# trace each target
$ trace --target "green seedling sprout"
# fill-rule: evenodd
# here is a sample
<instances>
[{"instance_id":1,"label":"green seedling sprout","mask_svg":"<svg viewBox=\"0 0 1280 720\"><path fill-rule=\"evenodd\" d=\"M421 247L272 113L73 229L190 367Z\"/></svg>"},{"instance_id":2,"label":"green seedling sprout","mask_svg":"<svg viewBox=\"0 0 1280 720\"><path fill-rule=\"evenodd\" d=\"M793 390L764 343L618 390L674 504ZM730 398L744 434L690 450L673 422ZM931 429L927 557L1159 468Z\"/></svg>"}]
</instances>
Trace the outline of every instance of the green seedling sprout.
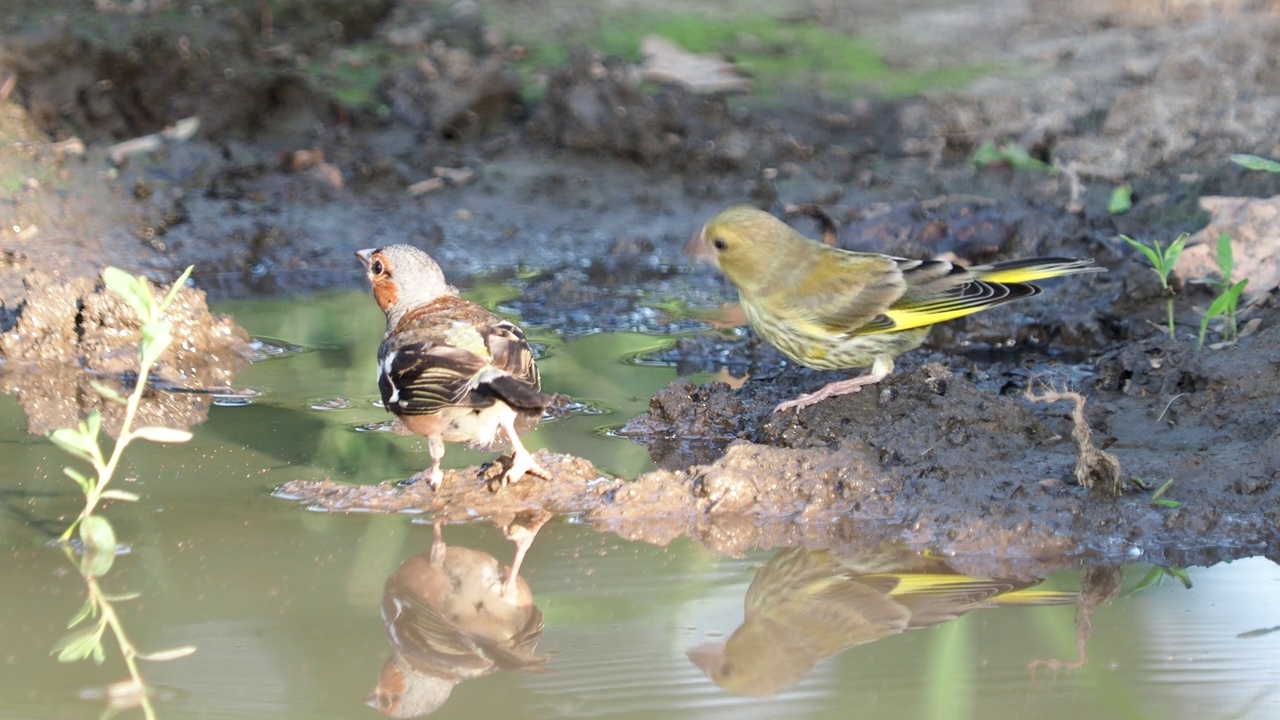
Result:
<instances>
[{"instance_id":1,"label":"green seedling sprout","mask_svg":"<svg viewBox=\"0 0 1280 720\"><path fill-rule=\"evenodd\" d=\"M1248 282L1247 278L1235 283L1231 283L1231 276L1234 270L1234 261L1230 235L1223 231L1217 239L1217 256L1221 278L1206 278L1206 283L1218 290L1219 294L1212 302L1201 320L1198 337L1199 346L1203 346L1209 322L1216 317L1224 316L1223 341L1231 341L1238 336L1236 315L1240 296Z\"/></svg>"},{"instance_id":2,"label":"green seedling sprout","mask_svg":"<svg viewBox=\"0 0 1280 720\"><path fill-rule=\"evenodd\" d=\"M151 369L172 341L172 323L162 317L191 273L191 266L175 281L163 299L157 301L147 280L109 266L103 273L104 284L123 299L142 320L138 376L135 387L127 397L101 383L92 383L95 390L111 401L126 405L120 433L109 455L104 455L99 439L102 417L96 408L77 427L54 430L47 436L54 444L93 467L90 475L68 465L63 472L80 486L85 498L84 508L59 539L66 554L77 565L89 591L87 601L67 625L72 631L56 644L53 651L63 663L91 658L100 665L106 657L102 639L108 627L113 633L131 678L113 686L108 714L129 707L140 707L148 720L156 718L145 683L136 660L166 661L194 653L194 647L186 646L154 653L141 653L129 639L112 603L134 599L136 594L107 594L100 589L99 580L112 566L117 552L116 534L108 519L94 513L102 499L137 502L137 494L109 487L125 448L136 438L164 443L184 442L192 438L189 431L157 426L132 427ZM83 548L78 563L69 540L78 529Z\"/></svg>"},{"instance_id":3,"label":"green seedling sprout","mask_svg":"<svg viewBox=\"0 0 1280 720\"><path fill-rule=\"evenodd\" d=\"M1229 157L1231 161L1248 169L1268 172L1273 173L1280 173L1280 161L1278 161L1250 154L1234 154Z\"/></svg>"},{"instance_id":4,"label":"green seedling sprout","mask_svg":"<svg viewBox=\"0 0 1280 720\"><path fill-rule=\"evenodd\" d=\"M1150 246L1141 243L1125 235L1119 236L1124 240L1143 254L1148 260L1160 280L1167 303L1167 329L1171 339L1176 339L1174 324L1173 299L1174 293L1168 282L1168 278L1182 251L1189 236L1186 232L1180 235L1166 248L1162 248L1158 240L1153 240Z\"/></svg>"},{"instance_id":5,"label":"green seedling sprout","mask_svg":"<svg viewBox=\"0 0 1280 720\"><path fill-rule=\"evenodd\" d=\"M1115 188L1111 194L1108 204L1108 213L1112 215L1123 214L1132 208L1132 186L1128 184L1124 184Z\"/></svg>"},{"instance_id":6,"label":"green seedling sprout","mask_svg":"<svg viewBox=\"0 0 1280 720\"><path fill-rule=\"evenodd\" d=\"M1033 170L1049 172L1053 171L1052 166L1030 155L1026 148L1020 144L1012 141L1006 141L999 145L989 139L977 147L969 162L976 167L982 168L1001 165L1005 165L1016 170Z\"/></svg>"},{"instance_id":7,"label":"green seedling sprout","mask_svg":"<svg viewBox=\"0 0 1280 720\"><path fill-rule=\"evenodd\" d=\"M1162 485L1155 491L1151 494L1151 503L1155 506L1169 508L1176 508L1181 506L1181 502L1170 498L1163 497L1175 481L1171 478Z\"/></svg>"}]
</instances>

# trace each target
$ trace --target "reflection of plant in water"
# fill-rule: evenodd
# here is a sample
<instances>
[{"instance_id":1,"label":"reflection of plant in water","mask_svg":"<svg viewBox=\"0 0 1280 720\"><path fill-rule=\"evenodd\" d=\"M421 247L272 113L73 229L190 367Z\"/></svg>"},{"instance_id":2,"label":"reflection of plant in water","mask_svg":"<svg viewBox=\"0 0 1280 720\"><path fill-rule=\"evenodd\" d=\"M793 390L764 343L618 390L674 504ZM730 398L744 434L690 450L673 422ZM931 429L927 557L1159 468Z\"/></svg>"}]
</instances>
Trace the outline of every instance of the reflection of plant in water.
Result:
<instances>
[{"instance_id":1,"label":"reflection of plant in water","mask_svg":"<svg viewBox=\"0 0 1280 720\"><path fill-rule=\"evenodd\" d=\"M142 320L138 377L133 393L126 397L98 382L92 386L106 398L126 406L120 433L109 456L105 456L99 443L101 416L96 409L76 427L52 431L48 437L64 451L91 464L94 473L89 476L69 466L63 471L81 487L86 505L60 538L70 559L75 557L68 543L78 528L83 551L77 566L87 585L88 600L67 626L75 628L90 619L95 621L68 634L54 647L60 661L69 662L90 658L101 665L105 658L102 639L108 627L113 632L131 678L113 685L109 694L109 712L128 707L141 707L148 719L155 716L136 659L159 661L179 658L194 652L194 647L182 647L150 654L139 652L127 636L112 603L136 598L136 594L107 594L101 588L98 581L113 565L117 547L114 530L106 518L93 513L104 498L136 503L137 495L109 487L125 448L136 438L160 442L184 442L192 437L188 431L156 426L132 427L151 369L172 341L172 324L162 316L193 269L189 267L173 284L166 296L158 303L146 279L132 276L111 266L102 273L106 285L123 298Z\"/></svg>"}]
</instances>

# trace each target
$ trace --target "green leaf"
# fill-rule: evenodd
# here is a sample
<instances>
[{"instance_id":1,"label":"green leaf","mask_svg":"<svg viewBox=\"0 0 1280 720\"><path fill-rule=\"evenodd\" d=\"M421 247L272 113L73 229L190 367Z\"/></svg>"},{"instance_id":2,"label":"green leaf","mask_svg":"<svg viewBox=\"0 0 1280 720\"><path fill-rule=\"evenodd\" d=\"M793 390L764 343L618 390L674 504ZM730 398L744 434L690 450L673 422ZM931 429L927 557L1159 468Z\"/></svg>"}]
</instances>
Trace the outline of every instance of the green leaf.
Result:
<instances>
[{"instance_id":1,"label":"green leaf","mask_svg":"<svg viewBox=\"0 0 1280 720\"><path fill-rule=\"evenodd\" d=\"M1280 173L1280 162L1255 155L1249 154L1234 154L1229 157L1231 161L1248 169L1253 170L1259 170L1274 173Z\"/></svg>"},{"instance_id":2,"label":"green leaf","mask_svg":"<svg viewBox=\"0 0 1280 720\"><path fill-rule=\"evenodd\" d=\"M1183 568L1171 567L1169 568L1165 568L1165 572L1169 575L1179 580L1185 589L1191 589L1193 586L1191 579L1187 570Z\"/></svg>"},{"instance_id":3,"label":"green leaf","mask_svg":"<svg viewBox=\"0 0 1280 720\"><path fill-rule=\"evenodd\" d=\"M101 499L110 499L128 502L136 502L140 499L138 495L134 493L122 490L114 489L107 489L100 494Z\"/></svg>"},{"instance_id":4,"label":"green leaf","mask_svg":"<svg viewBox=\"0 0 1280 720\"><path fill-rule=\"evenodd\" d=\"M141 597L141 592L129 592L127 593L116 594L112 595L103 593L103 598L109 602L124 602L133 600Z\"/></svg>"},{"instance_id":5,"label":"green leaf","mask_svg":"<svg viewBox=\"0 0 1280 720\"><path fill-rule=\"evenodd\" d=\"M154 302L149 286L143 278L133 276L126 272L114 267L108 267L103 272L104 283L114 292L127 302L141 320L146 321L151 319L151 307Z\"/></svg>"},{"instance_id":6,"label":"green leaf","mask_svg":"<svg viewBox=\"0 0 1280 720\"><path fill-rule=\"evenodd\" d=\"M1205 321L1227 313L1229 309L1235 306L1238 302L1239 296L1244 284L1247 283L1247 279L1228 288L1221 294L1213 300L1205 314Z\"/></svg>"},{"instance_id":7,"label":"green leaf","mask_svg":"<svg viewBox=\"0 0 1280 720\"><path fill-rule=\"evenodd\" d=\"M95 443L84 435L79 428L61 428L50 432L47 436L53 443L68 453L92 463L97 459L97 448Z\"/></svg>"},{"instance_id":8,"label":"green leaf","mask_svg":"<svg viewBox=\"0 0 1280 720\"><path fill-rule=\"evenodd\" d=\"M1164 253L1166 274L1172 270L1184 248L1185 244L1189 237L1189 233L1184 232L1180 235L1175 240Z\"/></svg>"},{"instance_id":9,"label":"green leaf","mask_svg":"<svg viewBox=\"0 0 1280 720\"><path fill-rule=\"evenodd\" d=\"M96 408L90 411L85 424L85 436L92 439L96 448L96 441L100 433L102 420L100 412Z\"/></svg>"},{"instance_id":10,"label":"green leaf","mask_svg":"<svg viewBox=\"0 0 1280 720\"><path fill-rule=\"evenodd\" d=\"M164 662L178 659L192 655L196 652L196 647L188 645L150 653L145 653L139 652L135 655L140 659L155 662Z\"/></svg>"},{"instance_id":11,"label":"green leaf","mask_svg":"<svg viewBox=\"0 0 1280 720\"><path fill-rule=\"evenodd\" d=\"M1112 215L1122 214L1132 208L1132 186L1128 184L1123 184L1114 189L1110 197L1108 204L1108 213Z\"/></svg>"},{"instance_id":12,"label":"green leaf","mask_svg":"<svg viewBox=\"0 0 1280 720\"><path fill-rule=\"evenodd\" d=\"M68 622L67 627L69 630L91 616L97 617L97 605L90 599L86 599L85 603L77 613Z\"/></svg>"},{"instance_id":13,"label":"green leaf","mask_svg":"<svg viewBox=\"0 0 1280 720\"><path fill-rule=\"evenodd\" d=\"M1145 576L1128 592L1128 597L1150 586L1155 584L1164 577L1164 571L1161 567L1152 566Z\"/></svg>"},{"instance_id":14,"label":"green leaf","mask_svg":"<svg viewBox=\"0 0 1280 720\"><path fill-rule=\"evenodd\" d=\"M109 572L115 561L116 556L114 550L109 552L90 548L86 548L80 559L80 572L84 575L90 577L101 577Z\"/></svg>"},{"instance_id":15,"label":"green leaf","mask_svg":"<svg viewBox=\"0 0 1280 720\"><path fill-rule=\"evenodd\" d=\"M79 534L86 547L86 552L93 551L115 554L117 546L115 533L109 521L104 517L97 515L90 515L82 520L79 530Z\"/></svg>"},{"instance_id":16,"label":"green leaf","mask_svg":"<svg viewBox=\"0 0 1280 720\"><path fill-rule=\"evenodd\" d=\"M992 140L988 139L983 142L974 152L969 162L976 167L986 167L1000 162L1000 156L996 146Z\"/></svg>"},{"instance_id":17,"label":"green leaf","mask_svg":"<svg viewBox=\"0 0 1280 720\"><path fill-rule=\"evenodd\" d=\"M161 356L172 341L172 324L166 320L158 320L142 327L143 339L140 349L142 363L148 367L154 364Z\"/></svg>"},{"instance_id":18,"label":"green leaf","mask_svg":"<svg viewBox=\"0 0 1280 720\"><path fill-rule=\"evenodd\" d=\"M1144 254L1154 269L1159 273L1159 269L1161 264L1161 255L1157 253L1157 250L1141 243L1123 234L1119 236L1132 246Z\"/></svg>"},{"instance_id":19,"label":"green leaf","mask_svg":"<svg viewBox=\"0 0 1280 720\"><path fill-rule=\"evenodd\" d=\"M101 645L101 636L105 628L105 623L100 622L92 626L69 633L57 642L52 651L58 653L58 660L65 663L74 662L88 658L94 654L94 648Z\"/></svg>"},{"instance_id":20,"label":"green leaf","mask_svg":"<svg viewBox=\"0 0 1280 720\"><path fill-rule=\"evenodd\" d=\"M1209 323L1216 314L1211 314L1213 311L1213 304L1201 319L1198 334L1198 346L1203 347ZM1217 304L1219 300L1222 300L1224 296L1219 296L1213 303Z\"/></svg>"},{"instance_id":21,"label":"green leaf","mask_svg":"<svg viewBox=\"0 0 1280 720\"><path fill-rule=\"evenodd\" d=\"M127 399L115 389L96 380L90 380L90 386L101 395L110 400L123 404L127 402Z\"/></svg>"},{"instance_id":22,"label":"green leaf","mask_svg":"<svg viewBox=\"0 0 1280 720\"><path fill-rule=\"evenodd\" d=\"M1232 285L1225 293L1230 299L1230 308L1234 309L1238 302L1243 290L1247 285L1250 279L1246 278Z\"/></svg>"},{"instance_id":23,"label":"green leaf","mask_svg":"<svg viewBox=\"0 0 1280 720\"><path fill-rule=\"evenodd\" d=\"M63 473L76 482L81 487L83 492L88 493L92 488L94 483L88 478L77 470L70 467L63 467Z\"/></svg>"},{"instance_id":24,"label":"green leaf","mask_svg":"<svg viewBox=\"0 0 1280 720\"><path fill-rule=\"evenodd\" d=\"M135 429L132 433L135 437L159 443L182 443L191 440L193 436L191 432L185 430L160 426L146 426Z\"/></svg>"},{"instance_id":25,"label":"green leaf","mask_svg":"<svg viewBox=\"0 0 1280 720\"><path fill-rule=\"evenodd\" d=\"M975 151L970 160L971 164L979 168L997 165L1006 165L1019 170L1036 170L1047 171L1052 168L1046 163L1031 156L1027 149L1018 143L1010 141L998 145L991 140L985 140Z\"/></svg>"},{"instance_id":26,"label":"green leaf","mask_svg":"<svg viewBox=\"0 0 1280 720\"><path fill-rule=\"evenodd\" d=\"M1152 501L1157 500L1166 493L1175 481L1171 478L1163 484L1154 492L1153 492L1151 497Z\"/></svg>"},{"instance_id":27,"label":"green leaf","mask_svg":"<svg viewBox=\"0 0 1280 720\"><path fill-rule=\"evenodd\" d=\"M1229 283L1234 267L1233 255L1230 235L1226 232L1222 232L1218 237L1217 246L1218 263L1222 273L1222 279L1224 283Z\"/></svg>"},{"instance_id":28,"label":"green leaf","mask_svg":"<svg viewBox=\"0 0 1280 720\"><path fill-rule=\"evenodd\" d=\"M1182 502L1171 499L1163 498L1162 499L1154 500L1152 505L1168 508L1176 508L1181 506Z\"/></svg>"},{"instance_id":29,"label":"green leaf","mask_svg":"<svg viewBox=\"0 0 1280 720\"><path fill-rule=\"evenodd\" d=\"M166 311L173 301L192 273L195 265L190 265L185 270L172 284L166 295L159 305L158 310L162 313Z\"/></svg>"}]
</instances>

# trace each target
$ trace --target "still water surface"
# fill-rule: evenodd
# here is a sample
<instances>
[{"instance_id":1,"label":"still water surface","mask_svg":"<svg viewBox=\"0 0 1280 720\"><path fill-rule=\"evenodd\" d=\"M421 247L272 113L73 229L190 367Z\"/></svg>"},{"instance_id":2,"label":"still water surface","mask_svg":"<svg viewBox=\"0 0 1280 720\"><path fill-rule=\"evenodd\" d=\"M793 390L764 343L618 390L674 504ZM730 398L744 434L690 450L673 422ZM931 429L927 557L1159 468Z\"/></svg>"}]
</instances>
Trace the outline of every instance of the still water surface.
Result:
<instances>
[{"instance_id":1,"label":"still water surface","mask_svg":"<svg viewBox=\"0 0 1280 720\"><path fill-rule=\"evenodd\" d=\"M907 599L873 578L845 589L838 607L809 604L802 613L777 610L788 598L819 593L817 580L778 591L762 604L772 625L759 648L728 650L739 677L760 672L789 687L767 697L742 697L713 684L686 654L696 647L724 643L742 623L749 585L792 557L768 549L740 558L718 557L687 539L662 547L628 542L561 517L550 520L537 534L521 569L544 627L529 653L546 662L456 683L436 717L804 718L1280 718L1280 632L1264 632L1280 625L1280 568L1261 557L1191 571L1193 590L1171 580L1127 595L1148 568L1138 564L1125 569L1126 593L1098 610L1082 668L1031 671L1037 660L1078 660L1074 604L980 607L908 632L841 632L839 624L856 601L890 614ZM217 406L185 447L132 446L119 485L143 496L139 505L111 504L106 511L129 550L102 582L108 590L143 595L118 607L134 641L146 650L193 643L199 650L186 659L143 667L159 690L161 718L376 718L365 703L392 651L380 614L388 579L404 562L433 548L433 526L412 515L322 514L271 496L271 489L295 477L365 483L409 476L429 462L424 441L374 429L388 418L375 401L373 353L382 329L382 316L363 293L223 304L219 307L256 335L280 339L302 350L247 367L236 383L264 393L250 404ZM0 407L0 718L98 717L100 688L126 675L110 640L106 664L60 664L49 652L84 599L84 583L62 554L43 545L80 507L74 485L60 474L66 459L44 439L29 436L17 401L4 395ZM545 387L588 402L588 410L539 427L526 444L584 456L610 472L632 476L651 467L644 449L604 432L643 410L651 394L675 377L672 369L628 362L634 355L660 348L666 340L635 334L601 334L566 340L536 332ZM515 547L499 527L479 523L442 528L444 544L479 562L511 563ZM819 660L831 647L805 654L796 638L829 626L812 644L845 645L879 634L884 637ZM1047 579L1039 589L1075 591L1081 574L1069 571ZM449 446L448 466L477 463L491 456ZM813 669L791 681L777 664L782 656ZM837 558L848 568L867 559Z\"/></svg>"}]
</instances>

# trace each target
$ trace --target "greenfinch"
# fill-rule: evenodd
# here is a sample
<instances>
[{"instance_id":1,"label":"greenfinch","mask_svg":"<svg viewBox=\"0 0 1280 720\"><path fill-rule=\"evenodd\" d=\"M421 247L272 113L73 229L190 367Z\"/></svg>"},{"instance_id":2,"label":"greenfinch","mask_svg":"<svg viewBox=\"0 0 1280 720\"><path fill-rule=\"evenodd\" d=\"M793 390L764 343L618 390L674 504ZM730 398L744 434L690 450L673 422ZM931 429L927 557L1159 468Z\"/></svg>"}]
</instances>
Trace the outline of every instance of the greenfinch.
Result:
<instances>
[{"instance_id":1,"label":"greenfinch","mask_svg":"<svg viewBox=\"0 0 1280 720\"><path fill-rule=\"evenodd\" d=\"M842 557L831 551L794 548L779 552L759 570L746 592L743 622L726 641L707 644L688 651L687 656L717 685L738 695L757 696L774 695L795 685L820 661L855 646L952 620L974 609L1016 605L1031 606L1064 604L1077 601L1078 594L1034 589L1035 581L973 578L958 573L940 559L891 544L866 558Z\"/></svg>"},{"instance_id":2,"label":"greenfinch","mask_svg":"<svg viewBox=\"0 0 1280 720\"><path fill-rule=\"evenodd\" d=\"M747 206L733 206L716 215L689 241L685 251L694 258L715 263L738 289L743 309L752 328L793 362L812 368L830 370L870 367L869 373L829 384L815 392L780 404L774 410L797 409L877 383L893 372L895 357L920 345L933 324L961 317L1042 291L1032 281L1060 276L1105 271L1090 259L1036 258L969 267L943 260L915 260L873 253L845 251L807 238L769 213Z\"/></svg>"}]
</instances>

